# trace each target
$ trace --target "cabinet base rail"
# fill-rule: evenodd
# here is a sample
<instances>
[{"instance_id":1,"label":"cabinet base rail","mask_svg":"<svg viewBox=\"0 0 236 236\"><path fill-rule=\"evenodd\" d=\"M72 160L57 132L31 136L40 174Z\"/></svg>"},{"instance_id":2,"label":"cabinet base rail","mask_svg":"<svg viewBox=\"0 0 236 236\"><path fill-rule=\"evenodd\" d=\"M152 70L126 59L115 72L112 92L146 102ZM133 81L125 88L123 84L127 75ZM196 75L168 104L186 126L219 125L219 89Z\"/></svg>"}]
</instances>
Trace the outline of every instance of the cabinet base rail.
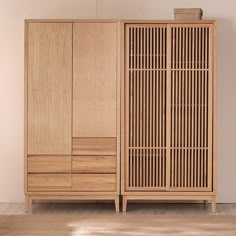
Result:
<instances>
[{"instance_id":1,"label":"cabinet base rail","mask_svg":"<svg viewBox=\"0 0 236 236\"><path fill-rule=\"evenodd\" d=\"M170 195L148 195L123 195L122 198L122 212L125 213L126 213L128 200L203 200L206 205L208 202L212 202L211 203L212 214L216 212L216 196L214 195L203 195L195 196L179 195L173 196L175 195L170 196Z\"/></svg>"},{"instance_id":2,"label":"cabinet base rail","mask_svg":"<svg viewBox=\"0 0 236 236\"><path fill-rule=\"evenodd\" d=\"M115 209L117 214L120 210L120 207L119 195L78 195L37 195L25 195L25 212L28 213L30 209L30 207L34 200L75 200L114 200L115 202Z\"/></svg>"}]
</instances>

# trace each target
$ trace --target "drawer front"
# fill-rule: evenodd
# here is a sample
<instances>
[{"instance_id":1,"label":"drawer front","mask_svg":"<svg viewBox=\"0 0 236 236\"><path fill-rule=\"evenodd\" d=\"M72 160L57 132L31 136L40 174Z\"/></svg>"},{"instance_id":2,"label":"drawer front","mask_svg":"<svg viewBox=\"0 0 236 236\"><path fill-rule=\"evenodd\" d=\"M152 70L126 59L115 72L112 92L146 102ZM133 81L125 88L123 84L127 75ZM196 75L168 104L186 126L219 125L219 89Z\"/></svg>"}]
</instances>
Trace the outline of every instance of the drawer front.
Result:
<instances>
[{"instance_id":1,"label":"drawer front","mask_svg":"<svg viewBox=\"0 0 236 236\"><path fill-rule=\"evenodd\" d=\"M71 174L28 174L28 191L39 191L43 190L48 191L60 191L71 190Z\"/></svg>"},{"instance_id":2,"label":"drawer front","mask_svg":"<svg viewBox=\"0 0 236 236\"><path fill-rule=\"evenodd\" d=\"M57 172L71 172L71 157L69 156L29 156L28 159L28 172L31 173L42 172L40 173Z\"/></svg>"},{"instance_id":3,"label":"drawer front","mask_svg":"<svg viewBox=\"0 0 236 236\"><path fill-rule=\"evenodd\" d=\"M116 174L72 174L72 190L83 191L116 191Z\"/></svg>"},{"instance_id":4,"label":"drawer front","mask_svg":"<svg viewBox=\"0 0 236 236\"><path fill-rule=\"evenodd\" d=\"M73 138L73 143L72 148L73 154L80 155L116 155L116 138Z\"/></svg>"},{"instance_id":5,"label":"drawer front","mask_svg":"<svg viewBox=\"0 0 236 236\"><path fill-rule=\"evenodd\" d=\"M77 156L72 158L72 170L73 172L86 173L116 173L116 156Z\"/></svg>"}]
</instances>

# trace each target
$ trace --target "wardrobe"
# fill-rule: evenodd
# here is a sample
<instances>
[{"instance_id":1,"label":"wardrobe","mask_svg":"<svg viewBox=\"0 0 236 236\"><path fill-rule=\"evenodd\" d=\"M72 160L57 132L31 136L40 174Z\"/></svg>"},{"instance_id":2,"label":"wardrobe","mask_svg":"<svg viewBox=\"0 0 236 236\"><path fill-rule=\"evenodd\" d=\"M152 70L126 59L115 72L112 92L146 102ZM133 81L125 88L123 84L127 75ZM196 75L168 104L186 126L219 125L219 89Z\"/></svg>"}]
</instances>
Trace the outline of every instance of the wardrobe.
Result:
<instances>
[{"instance_id":1,"label":"wardrobe","mask_svg":"<svg viewBox=\"0 0 236 236\"><path fill-rule=\"evenodd\" d=\"M124 21L122 29L122 44L124 48L122 57L124 61L122 84L122 158L121 171L122 184L121 192L123 199L123 212L125 212L128 200L198 200L211 201L213 213L215 209L216 181L216 91L215 46L215 23L211 21Z\"/></svg>"},{"instance_id":2,"label":"wardrobe","mask_svg":"<svg viewBox=\"0 0 236 236\"><path fill-rule=\"evenodd\" d=\"M119 50L119 30L118 21L70 20L26 20L25 25L25 197L25 207L28 212L31 200L114 200L117 213L119 210L120 176L120 107Z\"/></svg>"},{"instance_id":3,"label":"wardrobe","mask_svg":"<svg viewBox=\"0 0 236 236\"><path fill-rule=\"evenodd\" d=\"M119 212L119 198L122 194L123 212L126 212L127 202L134 200L200 200L212 202L212 211L215 212L216 184L216 45L215 21L137 20L89 20L71 19L62 20L34 19L25 21L25 185L25 210L29 210L30 203L36 200L114 200L116 211Z\"/></svg>"}]
</instances>

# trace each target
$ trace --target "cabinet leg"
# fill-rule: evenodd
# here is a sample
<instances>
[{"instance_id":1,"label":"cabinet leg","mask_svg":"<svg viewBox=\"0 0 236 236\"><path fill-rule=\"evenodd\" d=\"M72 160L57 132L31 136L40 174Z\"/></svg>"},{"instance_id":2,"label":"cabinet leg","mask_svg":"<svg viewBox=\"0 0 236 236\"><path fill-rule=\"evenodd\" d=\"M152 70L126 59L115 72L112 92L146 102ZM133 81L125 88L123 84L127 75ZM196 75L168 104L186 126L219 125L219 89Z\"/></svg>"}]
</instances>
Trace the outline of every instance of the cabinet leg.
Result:
<instances>
[{"instance_id":1,"label":"cabinet leg","mask_svg":"<svg viewBox=\"0 0 236 236\"><path fill-rule=\"evenodd\" d=\"M30 198L27 194L25 197L25 212L28 213L29 212L30 202Z\"/></svg>"},{"instance_id":2,"label":"cabinet leg","mask_svg":"<svg viewBox=\"0 0 236 236\"><path fill-rule=\"evenodd\" d=\"M212 197L211 204L212 209L212 213L215 213L216 211L216 197Z\"/></svg>"},{"instance_id":3,"label":"cabinet leg","mask_svg":"<svg viewBox=\"0 0 236 236\"><path fill-rule=\"evenodd\" d=\"M207 205L208 204L208 200L204 200L204 204Z\"/></svg>"},{"instance_id":4,"label":"cabinet leg","mask_svg":"<svg viewBox=\"0 0 236 236\"><path fill-rule=\"evenodd\" d=\"M122 205L122 212L125 213L126 213L127 205L127 197L125 196L121 197L123 198Z\"/></svg>"},{"instance_id":5,"label":"cabinet leg","mask_svg":"<svg viewBox=\"0 0 236 236\"><path fill-rule=\"evenodd\" d=\"M120 207L118 206L120 206L119 202L120 204L119 200L119 196L118 195L115 199L115 205L116 213L119 213L120 209Z\"/></svg>"}]
</instances>

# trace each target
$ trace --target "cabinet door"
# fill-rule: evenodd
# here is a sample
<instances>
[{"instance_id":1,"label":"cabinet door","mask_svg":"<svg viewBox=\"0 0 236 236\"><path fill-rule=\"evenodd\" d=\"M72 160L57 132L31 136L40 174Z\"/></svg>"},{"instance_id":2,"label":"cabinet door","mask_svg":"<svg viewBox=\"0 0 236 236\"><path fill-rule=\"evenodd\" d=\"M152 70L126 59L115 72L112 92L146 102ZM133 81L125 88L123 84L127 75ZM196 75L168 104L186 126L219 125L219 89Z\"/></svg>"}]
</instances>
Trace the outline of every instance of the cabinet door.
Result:
<instances>
[{"instance_id":1,"label":"cabinet door","mask_svg":"<svg viewBox=\"0 0 236 236\"><path fill-rule=\"evenodd\" d=\"M116 23L75 23L73 26L73 137L116 137L116 85L117 57Z\"/></svg>"},{"instance_id":2,"label":"cabinet door","mask_svg":"<svg viewBox=\"0 0 236 236\"><path fill-rule=\"evenodd\" d=\"M170 91L170 109L168 114L170 114L170 181L170 191L212 191L212 78L213 80L212 71L213 67L212 60L212 26L206 25L170 25L168 29L170 40L170 51L168 58L170 69L170 73L168 79L170 79L169 87Z\"/></svg>"},{"instance_id":3,"label":"cabinet door","mask_svg":"<svg viewBox=\"0 0 236 236\"><path fill-rule=\"evenodd\" d=\"M126 26L125 73L125 131L127 135L125 135L125 189L136 191L212 191L212 91L213 69L212 26L197 24L167 25L149 24L141 25L131 24Z\"/></svg>"},{"instance_id":4,"label":"cabinet door","mask_svg":"<svg viewBox=\"0 0 236 236\"><path fill-rule=\"evenodd\" d=\"M30 23L28 26L28 154L71 154L71 135L72 105L72 24L68 23Z\"/></svg>"},{"instance_id":5,"label":"cabinet door","mask_svg":"<svg viewBox=\"0 0 236 236\"><path fill-rule=\"evenodd\" d=\"M167 49L167 26L156 24L154 25L142 24L137 25L133 24L126 26L125 81L125 131L127 135L125 135L125 166L126 164L125 178L126 190L130 190L136 191L140 190L145 191L164 191L166 188L166 100L166 93L167 59L166 55Z\"/></svg>"}]
</instances>

